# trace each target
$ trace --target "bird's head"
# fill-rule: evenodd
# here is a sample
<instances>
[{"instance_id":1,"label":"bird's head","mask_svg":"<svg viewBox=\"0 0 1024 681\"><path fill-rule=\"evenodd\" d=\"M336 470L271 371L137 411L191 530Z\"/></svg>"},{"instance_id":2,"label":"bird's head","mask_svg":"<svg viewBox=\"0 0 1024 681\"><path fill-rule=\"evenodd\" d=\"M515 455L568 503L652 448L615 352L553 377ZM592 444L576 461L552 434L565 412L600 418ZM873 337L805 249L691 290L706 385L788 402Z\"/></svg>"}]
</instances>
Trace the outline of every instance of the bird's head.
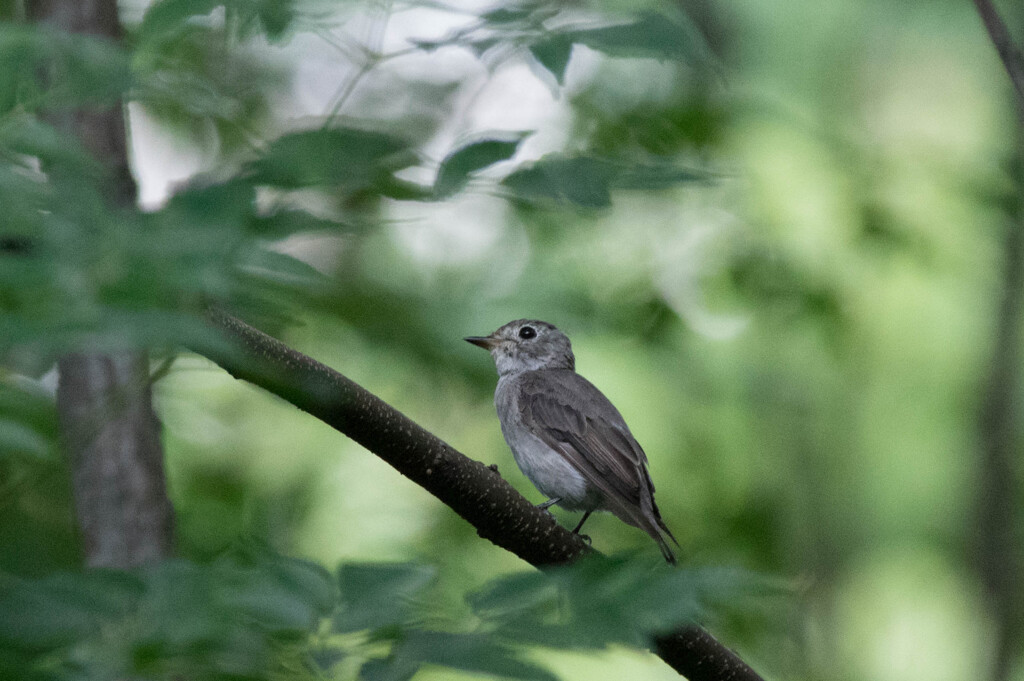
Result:
<instances>
[{"instance_id":1,"label":"bird's head","mask_svg":"<svg viewBox=\"0 0 1024 681\"><path fill-rule=\"evenodd\" d=\"M521 319L507 323L489 335L480 337L466 337L466 341L488 350L494 359L499 375L511 374L540 369L564 369L575 370L575 360L568 337L551 324L536 320Z\"/></svg>"}]
</instances>

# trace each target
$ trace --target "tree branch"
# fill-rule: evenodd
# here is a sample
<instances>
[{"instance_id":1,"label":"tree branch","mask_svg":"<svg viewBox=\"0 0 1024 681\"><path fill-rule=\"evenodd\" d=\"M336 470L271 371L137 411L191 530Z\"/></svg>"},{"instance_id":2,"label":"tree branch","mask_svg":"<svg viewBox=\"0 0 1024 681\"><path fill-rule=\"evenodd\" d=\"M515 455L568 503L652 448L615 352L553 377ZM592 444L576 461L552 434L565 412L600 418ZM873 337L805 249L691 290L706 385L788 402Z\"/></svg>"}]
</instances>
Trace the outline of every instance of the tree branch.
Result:
<instances>
[{"instance_id":1,"label":"tree branch","mask_svg":"<svg viewBox=\"0 0 1024 681\"><path fill-rule=\"evenodd\" d=\"M1016 91L1019 105L1024 109L1024 53L1016 46L1008 29L998 13L991 0L974 0L975 5Z\"/></svg>"},{"instance_id":2,"label":"tree branch","mask_svg":"<svg viewBox=\"0 0 1024 681\"><path fill-rule=\"evenodd\" d=\"M438 498L476 528L479 535L539 568L568 563L591 550L579 536L570 532L523 497L493 469L468 458L371 393L339 373L216 308L209 313L214 324L225 333L237 350L229 353L218 347L195 348L234 376L260 386L319 419L360 444ZM689 626L657 639L654 649L669 665L692 681L762 681L760 677L734 653L698 626Z\"/></svg>"},{"instance_id":3,"label":"tree branch","mask_svg":"<svg viewBox=\"0 0 1024 681\"><path fill-rule=\"evenodd\" d=\"M503 480L496 471L465 456L368 391L337 372L235 318L215 309L210 314L215 323L241 346L242 353L228 356L208 348L199 350L237 378L243 379L263 388L321 420L380 457L399 472L427 490L477 528L478 534L538 567L569 562L590 550L585 541L562 528L549 513L539 510Z\"/></svg>"}]
</instances>

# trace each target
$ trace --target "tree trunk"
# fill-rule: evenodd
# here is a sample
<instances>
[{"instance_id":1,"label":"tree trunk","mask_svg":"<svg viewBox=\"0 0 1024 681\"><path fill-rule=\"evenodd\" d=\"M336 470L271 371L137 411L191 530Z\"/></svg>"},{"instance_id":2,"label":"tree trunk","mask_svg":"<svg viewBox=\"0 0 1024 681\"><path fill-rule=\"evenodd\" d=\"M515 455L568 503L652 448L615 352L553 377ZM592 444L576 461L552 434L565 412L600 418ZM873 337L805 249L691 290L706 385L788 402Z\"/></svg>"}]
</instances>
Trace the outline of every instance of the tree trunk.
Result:
<instances>
[{"instance_id":1,"label":"tree trunk","mask_svg":"<svg viewBox=\"0 0 1024 681\"><path fill-rule=\"evenodd\" d=\"M1024 582L1020 576L1024 565L1018 529L1020 484L1018 463L1021 425L1017 400L1021 390L1020 371L1021 317L1024 304L1024 119L1024 52L1014 43L1010 32L991 0L973 0L1015 90L1018 116L1015 162L1016 184L1016 208L1006 229L1003 252L1005 258L992 357L983 393L979 419L980 456L977 498L975 504L975 563L989 598L994 624L992 672L992 681L1005 681L1011 677L1014 665L1020 661L1020 643L1024 630L1024 618L1020 614L1024 599Z\"/></svg>"},{"instance_id":2,"label":"tree trunk","mask_svg":"<svg viewBox=\"0 0 1024 681\"><path fill-rule=\"evenodd\" d=\"M112 355L92 354L68 355L58 362L59 376L57 402L63 438L70 460L77 517L83 540L86 563L91 566L127 568L168 556L173 542L173 511L166 493L159 423L152 408L147 354L140 350L128 350ZM111 206L133 210L137 191L129 169L123 108L120 103L103 108L49 115L49 121L65 134L75 136L110 172L108 195ZM29 5L30 18L64 31L120 39L116 0L32 0Z\"/></svg>"},{"instance_id":3,"label":"tree trunk","mask_svg":"<svg viewBox=\"0 0 1024 681\"><path fill-rule=\"evenodd\" d=\"M1020 427L1016 397L1020 392L1020 372L1021 314L1024 303L1024 216L1018 206L1017 215L1007 228L1004 244L1005 261L993 352L979 418L980 454L979 479L976 503L976 546L975 561L988 595L993 614L994 634L993 681L1008 681L1014 660L1018 653L1022 621L1018 611L1022 601L1021 569L1023 565L1017 542L1016 519L1019 512L1017 501L1019 487L1016 461L1020 440ZM1024 199L1024 178L1019 178L1019 191ZM1024 135L1022 123L1019 134Z\"/></svg>"},{"instance_id":4,"label":"tree trunk","mask_svg":"<svg viewBox=\"0 0 1024 681\"><path fill-rule=\"evenodd\" d=\"M144 352L129 351L116 354L71 354L60 361L57 403L64 440L70 459L77 517L82 536L87 565L126 568L158 560L170 554L172 547L172 508L166 494L158 419L152 409L147 357Z\"/></svg>"}]
</instances>

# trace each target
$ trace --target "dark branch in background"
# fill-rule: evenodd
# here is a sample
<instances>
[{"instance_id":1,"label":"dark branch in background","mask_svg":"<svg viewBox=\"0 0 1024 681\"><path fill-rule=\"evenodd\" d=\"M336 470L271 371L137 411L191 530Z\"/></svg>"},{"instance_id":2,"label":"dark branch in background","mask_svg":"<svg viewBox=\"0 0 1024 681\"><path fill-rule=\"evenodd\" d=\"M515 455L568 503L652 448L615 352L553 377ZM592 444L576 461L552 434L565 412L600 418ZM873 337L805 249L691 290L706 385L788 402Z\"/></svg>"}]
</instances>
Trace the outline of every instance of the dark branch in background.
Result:
<instances>
[{"instance_id":1,"label":"dark branch in background","mask_svg":"<svg viewBox=\"0 0 1024 681\"><path fill-rule=\"evenodd\" d=\"M225 313L213 309L209 316L240 350L230 353L214 347L195 348L234 376L260 386L328 424L383 459L401 473L427 490L475 527L479 535L537 567L569 563L591 550L579 537L558 525L550 514L535 507L489 467L468 458L371 393L339 373ZM690 625L655 641L656 652L674 669L692 681L762 681L738 656L701 628Z\"/></svg>"},{"instance_id":2,"label":"dark branch in background","mask_svg":"<svg viewBox=\"0 0 1024 681\"><path fill-rule=\"evenodd\" d=\"M70 459L77 520L82 535L87 565L128 568L165 557L172 551L173 511L166 493L158 420L152 408L147 355L144 351L126 351L116 355L74 354L60 359L57 401L63 440ZM137 190L129 168L124 117L120 103L106 107L49 115L47 119L63 133L75 137L111 173L107 193L116 208L133 209ZM33 0L29 7L32 19L71 33L81 33L120 40L116 0Z\"/></svg>"},{"instance_id":3,"label":"dark branch in background","mask_svg":"<svg viewBox=\"0 0 1024 681\"><path fill-rule=\"evenodd\" d=\"M1024 224L1009 224L1006 229L1003 249L1005 260L1002 281L1002 299L999 307L993 352L979 416L980 459L976 509L976 564L995 616L995 659L992 681L1005 681L1010 678L1013 660L1018 650L1018 609L1020 605L1020 561L1015 550L1016 473L1014 463L1019 443L1015 396L1019 389L1019 379L1021 306L1024 302Z\"/></svg>"},{"instance_id":4,"label":"dark branch in background","mask_svg":"<svg viewBox=\"0 0 1024 681\"><path fill-rule=\"evenodd\" d=\"M1024 111L1024 53L1016 46L1006 25L1001 18L990 0L973 0L983 22L996 48L1013 85L1016 91L1019 104Z\"/></svg>"},{"instance_id":5,"label":"dark branch in background","mask_svg":"<svg viewBox=\"0 0 1024 681\"><path fill-rule=\"evenodd\" d=\"M1014 43L1006 26L989 0L975 0L975 4L1017 93L1018 106L1017 144L1014 164L1018 197L1015 214L1006 226L1003 249L1004 261L994 341L988 376L983 389L978 425L980 444L979 476L976 503L976 565L986 590L995 621L995 656L992 681L1005 681L1010 678L1015 660L1019 653L1023 625L1019 612L1024 600L1024 584L1021 580L1022 559L1015 540L1019 485L1015 463L1020 441L1020 426L1016 398L1020 391L1020 356L1022 306L1024 302L1024 144L1024 55Z\"/></svg>"}]
</instances>

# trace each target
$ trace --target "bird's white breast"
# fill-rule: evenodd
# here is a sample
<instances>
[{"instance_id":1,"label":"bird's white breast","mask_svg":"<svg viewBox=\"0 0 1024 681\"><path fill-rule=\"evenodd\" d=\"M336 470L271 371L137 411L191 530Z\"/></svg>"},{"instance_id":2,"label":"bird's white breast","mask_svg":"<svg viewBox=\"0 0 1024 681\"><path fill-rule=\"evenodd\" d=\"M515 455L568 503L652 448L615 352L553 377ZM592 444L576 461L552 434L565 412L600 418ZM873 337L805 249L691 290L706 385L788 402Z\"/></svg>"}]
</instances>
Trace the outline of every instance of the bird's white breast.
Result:
<instances>
[{"instance_id":1,"label":"bird's white breast","mask_svg":"<svg viewBox=\"0 0 1024 681\"><path fill-rule=\"evenodd\" d=\"M530 432L529 428L522 421L514 393L513 376L500 378L495 396L495 401L504 437L512 452L518 466L542 494L550 498L561 498L560 506L569 510L593 510L598 504L598 497L590 491L585 478L566 458L543 442L540 438Z\"/></svg>"}]
</instances>

